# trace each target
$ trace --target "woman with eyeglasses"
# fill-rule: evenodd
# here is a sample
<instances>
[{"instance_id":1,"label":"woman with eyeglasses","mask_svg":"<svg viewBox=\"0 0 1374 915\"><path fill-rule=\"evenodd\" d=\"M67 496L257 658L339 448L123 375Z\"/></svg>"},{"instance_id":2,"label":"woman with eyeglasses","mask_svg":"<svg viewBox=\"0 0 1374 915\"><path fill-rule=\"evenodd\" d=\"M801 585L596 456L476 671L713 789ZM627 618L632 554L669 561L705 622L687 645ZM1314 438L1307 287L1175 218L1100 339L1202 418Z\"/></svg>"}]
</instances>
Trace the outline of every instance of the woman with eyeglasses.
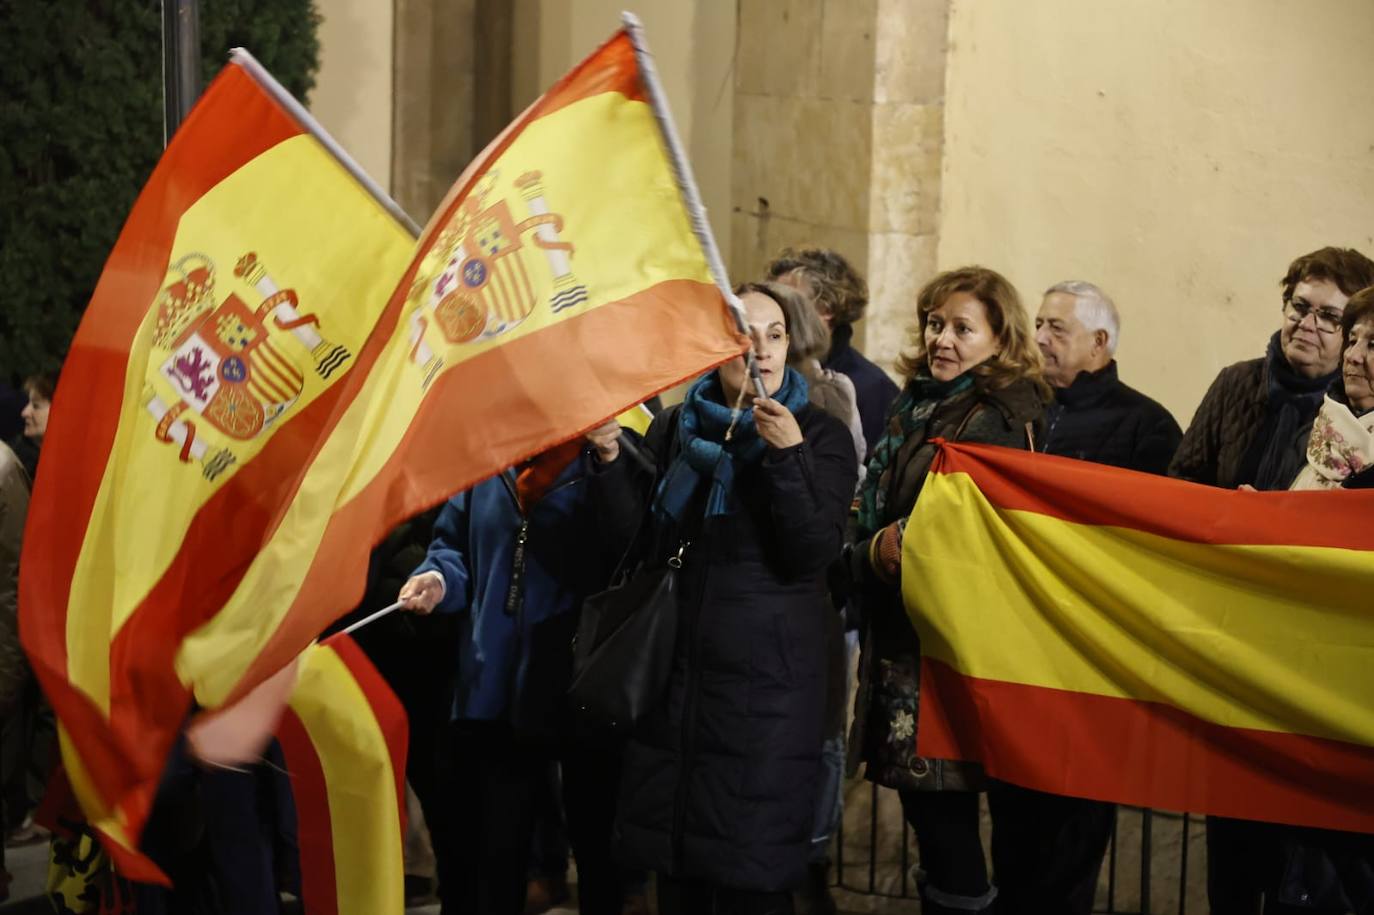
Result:
<instances>
[{"instance_id":1,"label":"woman with eyeglasses","mask_svg":"<svg viewBox=\"0 0 1374 915\"><path fill-rule=\"evenodd\" d=\"M1340 379L1343 344L1342 320L1351 296L1374 283L1374 262L1356 250L1327 247L1295 259L1283 279L1283 308L1280 329L1271 337L1266 356L1225 367L1203 398L1169 469L1172 476L1228 488L1287 490L1305 466L1309 433L1328 389ZM1207 820L1208 898L1212 913L1256 913L1263 901L1270 913L1295 884L1287 877L1295 860L1294 827L1210 815Z\"/></svg>"},{"instance_id":2,"label":"woman with eyeglasses","mask_svg":"<svg viewBox=\"0 0 1374 915\"><path fill-rule=\"evenodd\" d=\"M1338 378L1342 345L1341 318L1349 297L1374 282L1374 262L1356 250L1327 247L1295 259L1282 280L1283 302L1281 322L1263 357L1234 364L1222 370L1205 395L1169 468L1172 476L1227 488L1246 486L1261 490L1286 490L1303 466L1307 434L1328 387Z\"/></svg>"}]
</instances>

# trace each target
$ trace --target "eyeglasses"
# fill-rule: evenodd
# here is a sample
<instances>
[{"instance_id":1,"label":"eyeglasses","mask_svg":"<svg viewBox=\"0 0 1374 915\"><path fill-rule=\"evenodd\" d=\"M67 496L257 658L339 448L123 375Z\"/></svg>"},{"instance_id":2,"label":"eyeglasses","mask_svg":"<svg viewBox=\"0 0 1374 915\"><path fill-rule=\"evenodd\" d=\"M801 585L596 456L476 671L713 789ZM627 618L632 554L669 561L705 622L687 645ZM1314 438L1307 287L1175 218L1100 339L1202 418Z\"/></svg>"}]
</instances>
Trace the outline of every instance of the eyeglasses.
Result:
<instances>
[{"instance_id":1,"label":"eyeglasses","mask_svg":"<svg viewBox=\"0 0 1374 915\"><path fill-rule=\"evenodd\" d=\"M1299 325L1307 318L1312 315L1316 330L1327 333L1333 333L1339 330L1343 313L1333 308L1318 308L1300 299L1295 299L1285 303L1284 311L1286 319L1295 325Z\"/></svg>"}]
</instances>

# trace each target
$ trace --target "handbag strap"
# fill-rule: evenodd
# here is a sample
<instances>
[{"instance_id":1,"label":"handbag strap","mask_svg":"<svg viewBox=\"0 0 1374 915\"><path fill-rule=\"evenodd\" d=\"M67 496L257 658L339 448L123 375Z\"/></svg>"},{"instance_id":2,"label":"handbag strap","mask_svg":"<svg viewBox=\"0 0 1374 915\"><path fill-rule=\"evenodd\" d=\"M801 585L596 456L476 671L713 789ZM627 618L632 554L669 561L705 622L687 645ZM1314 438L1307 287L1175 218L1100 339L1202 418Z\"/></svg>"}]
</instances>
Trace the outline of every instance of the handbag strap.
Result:
<instances>
[{"instance_id":1,"label":"handbag strap","mask_svg":"<svg viewBox=\"0 0 1374 915\"><path fill-rule=\"evenodd\" d=\"M658 484L662 469L657 463L650 468L654 473L654 480L649 501L641 515L634 534L617 564L610 580L614 583L619 581L630 572L628 565L640 546L643 538L648 535L653 523L653 504L652 491ZM665 449L666 461L670 461L675 457L674 450L677 446L679 425L676 411L671 417L670 430ZM690 540L680 539L677 552L666 560L667 565L675 569L682 569L686 551L690 545ZM637 447L635 457L641 464L648 465L647 456Z\"/></svg>"}]
</instances>

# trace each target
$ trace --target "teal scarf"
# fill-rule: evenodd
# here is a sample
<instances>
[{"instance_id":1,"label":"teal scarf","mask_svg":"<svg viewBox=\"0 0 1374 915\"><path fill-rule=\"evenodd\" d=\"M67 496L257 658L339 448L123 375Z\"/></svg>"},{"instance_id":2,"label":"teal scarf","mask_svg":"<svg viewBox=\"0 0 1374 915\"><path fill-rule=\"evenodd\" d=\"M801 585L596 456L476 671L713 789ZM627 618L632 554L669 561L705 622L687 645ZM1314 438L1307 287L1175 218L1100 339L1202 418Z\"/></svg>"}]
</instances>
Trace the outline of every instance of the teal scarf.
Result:
<instances>
[{"instance_id":1,"label":"teal scarf","mask_svg":"<svg viewBox=\"0 0 1374 915\"><path fill-rule=\"evenodd\" d=\"M681 521L686 508L701 481L706 478L711 483L706 505L706 516L725 514L728 509L736 470L761 460L767 445L757 433L752 406L743 410L727 443L724 435L730 425L732 409L724 403L724 393L716 370L696 381L689 390L678 414L678 437L681 450L664 475L657 489L654 505L656 515ZM808 403L808 387L804 378L792 368L786 368L782 386L772 397L794 414Z\"/></svg>"},{"instance_id":2,"label":"teal scarf","mask_svg":"<svg viewBox=\"0 0 1374 915\"><path fill-rule=\"evenodd\" d=\"M857 520L859 537L869 537L883 525L886 494L888 489L890 465L901 446L913 436L924 438L929 418L940 403L972 386L973 372L966 372L947 382L938 381L926 375L918 375L910 380L899 396L888 415L886 431L873 450L861 490Z\"/></svg>"}]
</instances>

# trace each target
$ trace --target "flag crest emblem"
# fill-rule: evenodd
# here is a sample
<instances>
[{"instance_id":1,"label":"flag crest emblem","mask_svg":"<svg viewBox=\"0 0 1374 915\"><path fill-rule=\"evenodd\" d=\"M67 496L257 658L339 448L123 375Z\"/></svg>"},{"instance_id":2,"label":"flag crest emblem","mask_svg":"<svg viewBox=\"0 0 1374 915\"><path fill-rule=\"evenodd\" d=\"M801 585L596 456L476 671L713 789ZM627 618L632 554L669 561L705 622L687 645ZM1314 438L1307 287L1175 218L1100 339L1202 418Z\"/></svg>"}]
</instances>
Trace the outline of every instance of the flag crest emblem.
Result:
<instances>
[{"instance_id":1,"label":"flag crest emblem","mask_svg":"<svg viewBox=\"0 0 1374 915\"><path fill-rule=\"evenodd\" d=\"M253 251L238 258L229 277L222 279L214 260L195 251L174 259L154 306L153 355L149 363L145 406L156 422L156 439L178 446L181 462L200 461L205 478L213 480L236 460L231 443L249 441L262 435L296 404L304 389L307 370L326 381L352 358L348 349L321 336L318 316L300 312L296 291L280 288Z\"/></svg>"},{"instance_id":2,"label":"flag crest emblem","mask_svg":"<svg viewBox=\"0 0 1374 915\"><path fill-rule=\"evenodd\" d=\"M415 361L428 364L434 352L424 341L425 330L432 322L449 345L492 339L515 329L543 304L555 313L588 302L588 288L578 280L572 268L574 245L566 239L563 215L550 211L540 171L523 172L512 184L520 202L515 205L498 190L499 169L488 172L440 230L436 244L427 254L410 289Z\"/></svg>"}]
</instances>

